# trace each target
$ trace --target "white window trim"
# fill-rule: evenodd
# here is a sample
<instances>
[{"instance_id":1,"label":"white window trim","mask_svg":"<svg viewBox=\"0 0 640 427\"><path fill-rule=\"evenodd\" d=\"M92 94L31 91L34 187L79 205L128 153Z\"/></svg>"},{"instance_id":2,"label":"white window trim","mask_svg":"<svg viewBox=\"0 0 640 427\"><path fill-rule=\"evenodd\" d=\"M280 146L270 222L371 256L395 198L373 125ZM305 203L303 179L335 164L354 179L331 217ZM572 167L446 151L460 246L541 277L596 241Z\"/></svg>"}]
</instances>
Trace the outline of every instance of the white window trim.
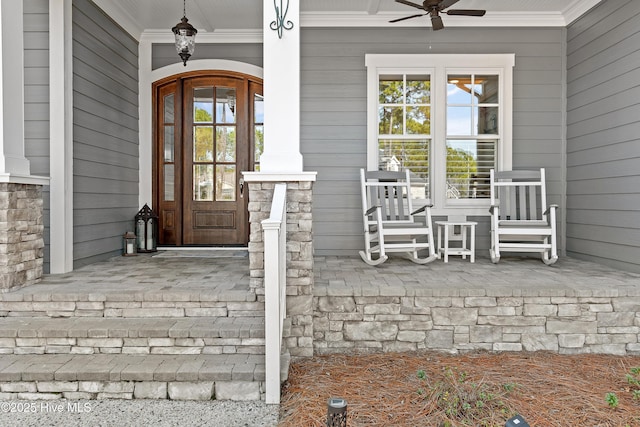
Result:
<instances>
[{"instance_id":1,"label":"white window trim","mask_svg":"<svg viewBox=\"0 0 640 427\"><path fill-rule=\"evenodd\" d=\"M480 74L484 73L499 74L501 85L499 104L500 108L499 132L500 138L497 155L497 167L501 170L510 170L512 166L512 135L513 99L513 68L515 64L515 54L366 54L365 59L367 75L367 168L375 171L378 167L378 96L379 74L409 74L416 73L431 74L433 82L446 81L447 73L460 72ZM488 199L473 200L469 199L453 201L446 199L446 189L433 180L446 175L446 119L443 108L433 109L433 105L446 99L446 86L436 83L432 88L432 150L430 170L431 190L431 202L434 206L431 212L435 215L463 215L488 216Z\"/></svg>"}]
</instances>

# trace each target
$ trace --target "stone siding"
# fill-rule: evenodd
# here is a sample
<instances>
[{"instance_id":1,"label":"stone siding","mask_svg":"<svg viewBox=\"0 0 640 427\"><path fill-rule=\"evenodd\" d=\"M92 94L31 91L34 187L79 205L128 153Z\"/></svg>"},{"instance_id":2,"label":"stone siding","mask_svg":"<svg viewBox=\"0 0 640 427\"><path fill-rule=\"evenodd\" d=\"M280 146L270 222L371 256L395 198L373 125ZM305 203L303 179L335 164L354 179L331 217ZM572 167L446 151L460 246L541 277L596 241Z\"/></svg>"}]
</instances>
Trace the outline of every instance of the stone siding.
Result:
<instances>
[{"instance_id":1,"label":"stone siding","mask_svg":"<svg viewBox=\"0 0 640 427\"><path fill-rule=\"evenodd\" d=\"M8 290L36 283L42 278L43 270L44 237L42 186L37 185L6 183L0 183L0 291L4 292Z\"/></svg>"},{"instance_id":2,"label":"stone siding","mask_svg":"<svg viewBox=\"0 0 640 427\"><path fill-rule=\"evenodd\" d=\"M640 355L640 296L536 296L408 296L404 295L342 296L337 288L334 293L330 290L314 298L314 346L316 354L372 352L409 351L425 349L452 352L461 352L478 350L499 351L534 351L545 350L565 354L589 353L626 354Z\"/></svg>"},{"instance_id":3,"label":"stone siding","mask_svg":"<svg viewBox=\"0 0 640 427\"><path fill-rule=\"evenodd\" d=\"M312 190L313 182L302 181L300 182L287 182L287 269L287 317L290 321L290 327L283 338L291 356L313 356L313 312L312 308L313 294ZM250 182L249 188L250 237L249 248L250 274L250 285L260 299L264 302L264 248L263 233L261 221L269 217L275 182Z\"/></svg>"}]
</instances>

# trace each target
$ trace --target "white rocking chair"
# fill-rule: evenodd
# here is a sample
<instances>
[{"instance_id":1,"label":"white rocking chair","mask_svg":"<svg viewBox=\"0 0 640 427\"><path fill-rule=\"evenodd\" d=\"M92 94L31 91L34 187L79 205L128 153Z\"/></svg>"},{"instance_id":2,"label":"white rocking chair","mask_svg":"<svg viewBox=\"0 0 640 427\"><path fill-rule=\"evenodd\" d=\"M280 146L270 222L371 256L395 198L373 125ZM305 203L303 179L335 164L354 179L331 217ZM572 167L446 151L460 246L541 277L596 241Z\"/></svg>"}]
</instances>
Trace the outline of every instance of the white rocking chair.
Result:
<instances>
[{"instance_id":1,"label":"white rocking chair","mask_svg":"<svg viewBox=\"0 0 640 427\"><path fill-rule=\"evenodd\" d=\"M545 171L542 167L540 170L530 171L519 170L515 171L490 171L490 186L491 240L490 255L493 263L498 263L502 251L509 252L528 252L541 253L543 262L549 266L558 260L556 238L556 211L558 206L552 204L547 207L545 181Z\"/></svg>"},{"instance_id":2,"label":"white rocking chair","mask_svg":"<svg viewBox=\"0 0 640 427\"><path fill-rule=\"evenodd\" d=\"M438 258L435 251L429 203L413 212L411 190L410 171L399 172L377 171L367 171L360 169L365 246L365 250L360 252L362 259L369 265L378 265L388 260L388 252L407 252L412 261L419 264L426 264ZM424 223L416 219L416 214L425 213ZM428 256L421 258L417 252L428 249Z\"/></svg>"}]
</instances>

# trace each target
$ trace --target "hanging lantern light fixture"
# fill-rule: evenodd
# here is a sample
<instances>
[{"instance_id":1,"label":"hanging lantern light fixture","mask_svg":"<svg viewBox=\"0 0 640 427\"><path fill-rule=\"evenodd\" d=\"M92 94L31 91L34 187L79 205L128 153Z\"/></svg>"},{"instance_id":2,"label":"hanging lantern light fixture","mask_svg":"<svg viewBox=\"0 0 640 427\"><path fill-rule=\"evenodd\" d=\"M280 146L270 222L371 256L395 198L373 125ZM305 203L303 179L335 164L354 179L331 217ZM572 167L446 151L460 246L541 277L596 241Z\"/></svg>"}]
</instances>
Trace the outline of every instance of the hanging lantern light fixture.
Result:
<instances>
[{"instance_id":1,"label":"hanging lantern light fixture","mask_svg":"<svg viewBox=\"0 0 640 427\"><path fill-rule=\"evenodd\" d=\"M184 66L186 66L187 61L194 52L195 50L195 38L197 31L192 25L188 23L188 19L186 17L186 0L183 0L183 16L180 22L171 29L175 36L175 44L177 52L183 61Z\"/></svg>"}]
</instances>

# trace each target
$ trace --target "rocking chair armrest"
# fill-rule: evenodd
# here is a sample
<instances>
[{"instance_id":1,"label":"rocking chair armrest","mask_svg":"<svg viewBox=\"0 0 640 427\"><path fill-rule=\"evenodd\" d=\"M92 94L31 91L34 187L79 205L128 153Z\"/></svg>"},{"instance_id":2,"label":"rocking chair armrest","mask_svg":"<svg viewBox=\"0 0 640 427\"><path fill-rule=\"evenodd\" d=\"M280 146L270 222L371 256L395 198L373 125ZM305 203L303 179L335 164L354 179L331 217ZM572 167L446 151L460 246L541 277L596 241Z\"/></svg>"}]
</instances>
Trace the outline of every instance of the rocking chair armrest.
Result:
<instances>
[{"instance_id":1,"label":"rocking chair armrest","mask_svg":"<svg viewBox=\"0 0 640 427\"><path fill-rule=\"evenodd\" d=\"M496 205L490 205L489 210L490 214L493 215L495 213L499 212L499 205L495 204Z\"/></svg>"},{"instance_id":2,"label":"rocking chair armrest","mask_svg":"<svg viewBox=\"0 0 640 427\"><path fill-rule=\"evenodd\" d=\"M430 208L434 205L428 204L430 205L425 205L417 209L410 213L411 216L415 215L421 212L423 212L428 208Z\"/></svg>"},{"instance_id":3,"label":"rocking chair armrest","mask_svg":"<svg viewBox=\"0 0 640 427\"><path fill-rule=\"evenodd\" d=\"M375 205L371 207L365 212L365 216L369 216L370 215L378 209L382 207L379 205Z\"/></svg>"},{"instance_id":4,"label":"rocking chair armrest","mask_svg":"<svg viewBox=\"0 0 640 427\"><path fill-rule=\"evenodd\" d=\"M547 209L544 213L545 215L549 213L550 213L551 209L556 210L558 209L558 205L556 204L550 204L547 208Z\"/></svg>"}]
</instances>

